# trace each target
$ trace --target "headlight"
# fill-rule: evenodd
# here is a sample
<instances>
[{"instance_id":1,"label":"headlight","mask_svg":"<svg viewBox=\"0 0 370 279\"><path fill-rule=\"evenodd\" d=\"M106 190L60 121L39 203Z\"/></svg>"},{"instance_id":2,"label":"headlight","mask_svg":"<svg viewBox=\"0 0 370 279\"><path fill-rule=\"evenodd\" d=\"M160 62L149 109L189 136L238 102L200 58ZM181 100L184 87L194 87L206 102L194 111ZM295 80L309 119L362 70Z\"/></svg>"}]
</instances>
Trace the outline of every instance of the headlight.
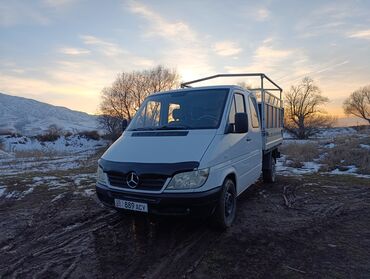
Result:
<instances>
[{"instance_id":1,"label":"headlight","mask_svg":"<svg viewBox=\"0 0 370 279\"><path fill-rule=\"evenodd\" d=\"M97 179L98 183L100 183L106 185L108 184L108 181L106 173L105 174L102 168L98 166L97 173Z\"/></svg>"},{"instance_id":2,"label":"headlight","mask_svg":"<svg viewBox=\"0 0 370 279\"><path fill-rule=\"evenodd\" d=\"M209 169L207 168L208 169L203 169L189 172L185 172L176 174L171 180L166 189L175 189L173 190L180 189L189 189L201 187L206 181L208 177L209 173Z\"/></svg>"}]
</instances>

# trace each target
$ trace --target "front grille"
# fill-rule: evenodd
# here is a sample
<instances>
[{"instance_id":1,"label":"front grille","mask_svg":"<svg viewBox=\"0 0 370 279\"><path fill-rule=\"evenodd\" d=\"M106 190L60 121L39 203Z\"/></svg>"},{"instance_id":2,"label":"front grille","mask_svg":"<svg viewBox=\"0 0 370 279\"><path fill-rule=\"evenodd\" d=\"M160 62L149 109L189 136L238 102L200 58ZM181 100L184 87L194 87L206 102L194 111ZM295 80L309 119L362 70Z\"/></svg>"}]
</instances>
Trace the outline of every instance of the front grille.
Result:
<instances>
[{"instance_id":1,"label":"front grille","mask_svg":"<svg viewBox=\"0 0 370 279\"><path fill-rule=\"evenodd\" d=\"M152 174L144 174L139 176L139 182L137 186L133 189L140 190L157 191L158 191L162 188L166 181L167 177L162 175ZM111 186L118 187L126 189L132 189L132 188L128 186L126 182L127 176L129 174L113 172L109 172L107 173L109 181L109 182Z\"/></svg>"}]
</instances>

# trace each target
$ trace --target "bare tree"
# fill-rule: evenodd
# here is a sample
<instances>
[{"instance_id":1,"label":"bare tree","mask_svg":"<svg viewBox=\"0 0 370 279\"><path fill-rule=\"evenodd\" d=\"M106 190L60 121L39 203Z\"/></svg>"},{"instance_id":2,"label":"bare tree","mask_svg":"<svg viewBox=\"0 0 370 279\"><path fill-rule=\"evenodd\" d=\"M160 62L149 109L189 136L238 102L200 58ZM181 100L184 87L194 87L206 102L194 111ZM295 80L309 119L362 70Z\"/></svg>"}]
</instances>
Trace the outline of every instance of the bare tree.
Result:
<instances>
[{"instance_id":1,"label":"bare tree","mask_svg":"<svg viewBox=\"0 0 370 279\"><path fill-rule=\"evenodd\" d=\"M123 119L131 120L145 98L152 93L160 91L173 89L179 86L179 76L175 70L166 68L161 65L148 70L127 72L121 72L111 86L103 89L101 95L102 100L100 104L100 111L101 115L98 120L100 124L109 134L113 135L121 132L121 126L117 124L117 120L121 121Z\"/></svg>"},{"instance_id":2,"label":"bare tree","mask_svg":"<svg viewBox=\"0 0 370 279\"><path fill-rule=\"evenodd\" d=\"M343 106L344 110L346 114L351 114L364 119L368 121L370 125L370 85L367 86L363 87L362 87L355 91L344 101Z\"/></svg>"},{"instance_id":3,"label":"bare tree","mask_svg":"<svg viewBox=\"0 0 370 279\"><path fill-rule=\"evenodd\" d=\"M321 106L330 100L326 97L322 96L319 88L310 77L306 77L297 85L291 86L291 88L285 95L285 126L286 130L295 136L300 139L305 139L314 134L318 131L318 128L331 126L335 121L334 117L327 116L321 108Z\"/></svg>"},{"instance_id":4,"label":"bare tree","mask_svg":"<svg viewBox=\"0 0 370 279\"><path fill-rule=\"evenodd\" d=\"M100 127L106 131L108 136L110 140L114 140L118 138L120 135L122 131L122 119L120 118L108 115L100 115L97 120L98 122L99 127Z\"/></svg>"}]
</instances>

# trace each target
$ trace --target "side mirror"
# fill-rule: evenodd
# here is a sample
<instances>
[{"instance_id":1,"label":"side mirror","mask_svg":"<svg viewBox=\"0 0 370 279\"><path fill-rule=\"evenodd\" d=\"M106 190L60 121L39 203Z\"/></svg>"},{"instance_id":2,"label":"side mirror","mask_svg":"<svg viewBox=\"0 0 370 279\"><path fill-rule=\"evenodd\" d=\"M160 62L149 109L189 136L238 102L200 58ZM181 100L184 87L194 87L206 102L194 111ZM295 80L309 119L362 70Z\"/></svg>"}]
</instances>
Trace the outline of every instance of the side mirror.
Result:
<instances>
[{"instance_id":1,"label":"side mirror","mask_svg":"<svg viewBox=\"0 0 370 279\"><path fill-rule=\"evenodd\" d=\"M235 116L235 133L244 133L248 132L248 117L246 113L236 113Z\"/></svg>"},{"instance_id":2,"label":"side mirror","mask_svg":"<svg viewBox=\"0 0 370 279\"><path fill-rule=\"evenodd\" d=\"M123 119L122 122L122 131L125 131L126 127L127 129L128 123L127 119Z\"/></svg>"}]
</instances>

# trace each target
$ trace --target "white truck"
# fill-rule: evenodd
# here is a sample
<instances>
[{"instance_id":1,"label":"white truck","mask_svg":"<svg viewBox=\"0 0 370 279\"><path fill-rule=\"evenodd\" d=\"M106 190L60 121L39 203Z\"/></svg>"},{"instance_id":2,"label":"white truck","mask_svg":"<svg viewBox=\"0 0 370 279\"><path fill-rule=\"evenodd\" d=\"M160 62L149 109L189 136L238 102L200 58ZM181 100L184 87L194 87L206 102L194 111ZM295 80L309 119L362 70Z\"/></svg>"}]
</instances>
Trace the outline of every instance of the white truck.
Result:
<instances>
[{"instance_id":1,"label":"white truck","mask_svg":"<svg viewBox=\"0 0 370 279\"><path fill-rule=\"evenodd\" d=\"M227 228L233 223L235 216L237 197L262 176L265 182L275 182L275 161L279 154L278 146L282 143L283 115L282 89L263 73L250 73L248 74L222 74L183 83L181 89L153 94L147 97L131 122L117 141L106 151L98 162L96 190L98 197L103 204L121 210L139 211L152 214L171 215L208 215L220 228ZM238 77L259 78L260 86L254 89L247 89L237 86L222 86L190 87L192 84L220 77Z\"/></svg>"}]
</instances>

